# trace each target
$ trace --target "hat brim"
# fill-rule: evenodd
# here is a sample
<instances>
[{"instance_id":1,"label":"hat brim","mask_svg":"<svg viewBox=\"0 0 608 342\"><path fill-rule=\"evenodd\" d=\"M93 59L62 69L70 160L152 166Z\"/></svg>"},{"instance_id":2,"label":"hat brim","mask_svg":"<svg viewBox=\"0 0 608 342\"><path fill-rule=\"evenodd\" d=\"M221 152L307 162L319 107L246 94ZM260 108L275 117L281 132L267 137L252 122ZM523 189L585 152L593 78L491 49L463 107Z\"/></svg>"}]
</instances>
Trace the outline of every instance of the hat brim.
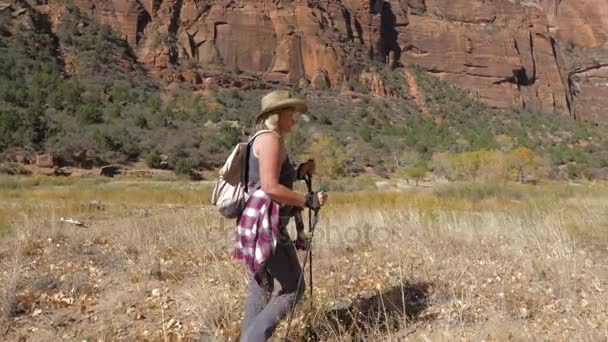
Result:
<instances>
[{"instance_id":1,"label":"hat brim","mask_svg":"<svg viewBox=\"0 0 608 342\"><path fill-rule=\"evenodd\" d=\"M292 98L277 102L277 103L265 109L257 114L256 119L256 124L261 122L266 116L272 113L285 108L294 108L296 112L307 113L308 107L305 100L297 99Z\"/></svg>"}]
</instances>

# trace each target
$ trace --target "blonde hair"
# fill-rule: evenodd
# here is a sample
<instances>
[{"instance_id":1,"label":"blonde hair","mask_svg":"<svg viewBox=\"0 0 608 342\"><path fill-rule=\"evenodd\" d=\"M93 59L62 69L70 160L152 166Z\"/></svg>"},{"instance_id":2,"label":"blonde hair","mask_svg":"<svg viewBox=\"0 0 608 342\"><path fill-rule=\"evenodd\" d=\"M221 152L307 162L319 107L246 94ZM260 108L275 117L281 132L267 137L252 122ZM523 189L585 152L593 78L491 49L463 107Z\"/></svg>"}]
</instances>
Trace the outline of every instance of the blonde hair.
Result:
<instances>
[{"instance_id":1,"label":"blonde hair","mask_svg":"<svg viewBox=\"0 0 608 342\"><path fill-rule=\"evenodd\" d=\"M267 115L266 118L259 123L256 128L259 130L263 129L267 129L275 131L280 134L279 129L279 125L280 115L284 112L289 109L293 110L293 108L291 107L286 107L288 108L284 108L276 110Z\"/></svg>"},{"instance_id":2,"label":"blonde hair","mask_svg":"<svg viewBox=\"0 0 608 342\"><path fill-rule=\"evenodd\" d=\"M279 122L280 114L277 110L269 115L262 121L258 124L258 129L267 129L271 130L276 131L278 132L279 126Z\"/></svg>"}]
</instances>

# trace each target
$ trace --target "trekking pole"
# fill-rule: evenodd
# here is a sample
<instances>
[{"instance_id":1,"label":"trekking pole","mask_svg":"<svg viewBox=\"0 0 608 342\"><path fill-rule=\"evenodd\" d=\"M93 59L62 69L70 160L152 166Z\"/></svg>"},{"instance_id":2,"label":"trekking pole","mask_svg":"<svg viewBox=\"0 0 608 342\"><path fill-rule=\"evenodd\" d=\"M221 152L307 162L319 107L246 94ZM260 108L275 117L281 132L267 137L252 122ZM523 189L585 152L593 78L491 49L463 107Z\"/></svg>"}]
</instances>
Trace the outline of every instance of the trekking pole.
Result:
<instances>
[{"instance_id":1,"label":"trekking pole","mask_svg":"<svg viewBox=\"0 0 608 342\"><path fill-rule=\"evenodd\" d=\"M318 209L314 210L314 219L313 216L313 210L309 208L309 237L307 238L308 246L308 250L305 256L298 282L298 290L301 283L301 279L304 275L305 269L308 262L309 264L310 304L310 309L312 312L313 306L313 290L312 277L313 273L312 268L312 239L314 235L314 231L316 224L318 221ZM293 320L293 316L295 311L295 304L291 310L285 335L284 340L289 341L288 337L291 325ZM312 192L312 176L308 176L304 178L309 192ZM307 325L307 329L310 329L310 320Z\"/></svg>"},{"instance_id":2,"label":"trekking pole","mask_svg":"<svg viewBox=\"0 0 608 342\"><path fill-rule=\"evenodd\" d=\"M309 208L309 229L308 248L309 270L309 281L310 303L309 301L310 309L309 316L307 320L306 331L305 337L307 341L317 341L318 338L316 333L312 327L312 322L310 315L312 314L314 307L313 280L312 246L312 242L314 235L314 233L318 219L319 209L313 210ZM312 176L307 176L306 181L309 192L312 192Z\"/></svg>"},{"instance_id":3,"label":"trekking pole","mask_svg":"<svg viewBox=\"0 0 608 342\"><path fill-rule=\"evenodd\" d=\"M313 277L312 240L314 236L314 232L318 219L319 209L313 210L309 208L309 241L308 245L309 261L309 288L311 301L310 299L310 308L312 312L313 306L313 299L314 301L313 292ZM312 192L312 177L308 176L306 180L309 192Z\"/></svg>"}]
</instances>

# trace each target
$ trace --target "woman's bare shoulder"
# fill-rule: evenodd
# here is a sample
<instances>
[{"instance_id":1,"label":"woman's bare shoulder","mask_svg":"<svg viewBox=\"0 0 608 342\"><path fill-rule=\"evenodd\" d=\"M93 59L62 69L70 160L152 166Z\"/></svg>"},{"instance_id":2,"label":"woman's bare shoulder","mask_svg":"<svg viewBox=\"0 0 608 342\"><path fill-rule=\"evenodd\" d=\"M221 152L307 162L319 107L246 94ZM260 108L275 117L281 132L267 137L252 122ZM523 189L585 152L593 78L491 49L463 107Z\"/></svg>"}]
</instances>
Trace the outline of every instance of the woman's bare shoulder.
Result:
<instances>
[{"instance_id":1,"label":"woman's bare shoulder","mask_svg":"<svg viewBox=\"0 0 608 342\"><path fill-rule=\"evenodd\" d=\"M264 132L259 135L256 139L256 141L271 143L280 143L281 139L281 137L276 133L269 131L268 132Z\"/></svg>"},{"instance_id":2,"label":"woman's bare shoulder","mask_svg":"<svg viewBox=\"0 0 608 342\"><path fill-rule=\"evenodd\" d=\"M256 153L262 149L267 150L282 150L283 145L281 137L277 134L270 132L261 134L255 139L254 144L254 148Z\"/></svg>"}]
</instances>

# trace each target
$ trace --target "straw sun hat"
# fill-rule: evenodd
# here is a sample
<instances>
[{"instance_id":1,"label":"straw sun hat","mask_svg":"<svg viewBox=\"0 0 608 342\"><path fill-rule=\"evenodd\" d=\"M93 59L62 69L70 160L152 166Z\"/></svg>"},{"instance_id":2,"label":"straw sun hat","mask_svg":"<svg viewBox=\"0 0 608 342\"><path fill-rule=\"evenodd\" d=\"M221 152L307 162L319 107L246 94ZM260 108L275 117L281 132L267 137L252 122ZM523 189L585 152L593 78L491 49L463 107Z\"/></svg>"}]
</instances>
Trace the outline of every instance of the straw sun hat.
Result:
<instances>
[{"instance_id":1,"label":"straw sun hat","mask_svg":"<svg viewBox=\"0 0 608 342\"><path fill-rule=\"evenodd\" d=\"M261 102L261 110L256 117L256 123L259 123L269 115L279 110L286 108L294 108L296 112L307 112L307 105L306 100L294 96L287 90L276 90L262 97Z\"/></svg>"}]
</instances>

